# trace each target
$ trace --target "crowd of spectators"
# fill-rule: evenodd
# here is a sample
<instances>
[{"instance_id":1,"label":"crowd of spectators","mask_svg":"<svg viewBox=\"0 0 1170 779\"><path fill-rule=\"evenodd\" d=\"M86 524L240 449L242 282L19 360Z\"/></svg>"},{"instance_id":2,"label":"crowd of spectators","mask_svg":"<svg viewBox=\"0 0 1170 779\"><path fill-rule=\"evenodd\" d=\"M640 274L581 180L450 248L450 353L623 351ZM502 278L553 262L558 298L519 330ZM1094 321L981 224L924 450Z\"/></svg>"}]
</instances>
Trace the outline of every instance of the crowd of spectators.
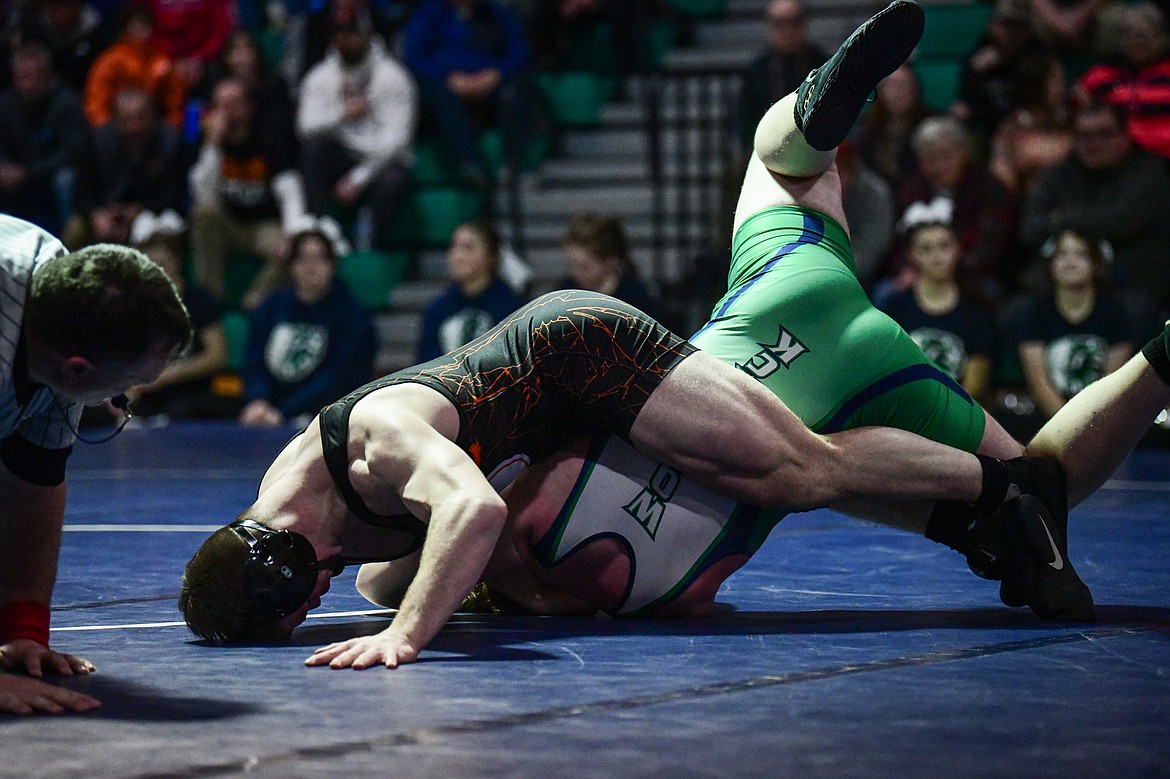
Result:
<instances>
[{"instance_id":1,"label":"crowd of spectators","mask_svg":"<svg viewBox=\"0 0 1170 779\"><path fill-rule=\"evenodd\" d=\"M617 76L646 69L645 46L632 44L669 5L659 0L294 0L261 4L244 0L20 0L5 19L0 45L0 209L56 231L71 248L98 241L138 242L167 261L168 250L190 258L184 280L200 301L222 299L231 264L250 256L260 267L238 304L254 318L239 406L244 422L266 424L293 418L310 407L278 399L295 394L271 355L281 350L304 359L317 334L340 325L326 315L350 294L336 271L339 245L383 250L410 181L420 135L441 141L462 185L486 191L521 169L537 123L536 69L565 63L583 27L608 24ZM1077 384L1056 376L1110 371L1120 353L1158 326L1170 306L1170 220L1164 217L1170 194L1170 42L1160 6L1142 0L996 0L977 44L963 58L950 105L927 105L914 60L883 81L838 160L860 278L878 305L904 324L973 395L988 403L1006 389L1029 396L1042 417ZM448 254L449 286L426 312L418 357L432 357L483 331L533 290L508 284L510 255L489 220L472 220L453 231ZM808 34L818 8L801 0L771 0L764 9L760 51L743 71L732 135L746 153L760 115L828 56ZM655 279L639 279L619 215L580 214L563 225L564 284L610 292L654 312ZM187 367L201 383L223 364L218 304L200 305L207 313L210 356ZM480 135L491 126L501 135L503 158L486 159ZM179 240L156 241L143 227L180 224ZM303 321L294 339L276 321L295 309ZM323 216L347 225L348 234L326 240ZM360 369L342 381L353 384L371 370L363 350ZM1089 270L1078 274L1071 256L1085 255ZM305 284L320 275L323 288L306 292Z\"/></svg>"},{"instance_id":2,"label":"crowd of spectators","mask_svg":"<svg viewBox=\"0 0 1170 779\"><path fill-rule=\"evenodd\" d=\"M943 368L982 402L1018 413L1017 430L1033 429L1086 384L1113 370L1170 315L1170 42L1162 10L1151 2L996 0L976 45L962 57L950 104L927 105L914 59L886 79L837 158L861 279L875 303L903 326ZM772 0L767 7L766 52L747 70L738 113L740 142L748 144L764 102L759 92L816 51L807 36L807 17L816 7L796 0Z\"/></svg>"},{"instance_id":3,"label":"crowd of spectators","mask_svg":"<svg viewBox=\"0 0 1170 779\"><path fill-rule=\"evenodd\" d=\"M139 417L237 416L244 425L280 424L307 413L372 376L376 339L368 315L336 270L355 242L361 250L384 250L410 183L419 133L439 140L454 163L455 183L485 191L520 169L536 124L534 60L553 67L565 35L579 25L607 25L614 42L615 75L645 67L635 37L664 5L656 0L522 3L505 0L315 0L260 3L247 0L18 0L0 18L0 209L47 228L73 249L96 242L134 243L165 267L184 291L200 331L194 348L152 387L138 388ZM450 238L451 288L429 309L421 355L451 348L494 324L526 297L531 271L501 244L493 224L481 219L462 224ZM233 279L251 281L229 304L247 316L247 340L236 359L237 384L215 382L230 362L224 300ZM490 158L480 141L488 126L499 129L503 158ZM216 399L215 386L227 387L232 400ZM514 292L501 278L520 282Z\"/></svg>"}]
</instances>

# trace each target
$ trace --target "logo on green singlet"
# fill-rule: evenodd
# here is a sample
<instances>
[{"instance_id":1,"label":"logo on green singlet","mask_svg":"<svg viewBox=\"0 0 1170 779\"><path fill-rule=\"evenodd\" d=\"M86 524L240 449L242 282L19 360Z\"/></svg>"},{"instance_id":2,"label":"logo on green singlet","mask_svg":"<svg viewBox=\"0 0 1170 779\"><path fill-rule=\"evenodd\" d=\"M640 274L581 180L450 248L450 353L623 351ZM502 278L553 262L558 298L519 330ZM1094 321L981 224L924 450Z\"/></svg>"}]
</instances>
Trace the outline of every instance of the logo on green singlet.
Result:
<instances>
[{"instance_id":1,"label":"logo on green singlet","mask_svg":"<svg viewBox=\"0 0 1170 779\"><path fill-rule=\"evenodd\" d=\"M771 344L756 342L761 349L748 360L742 363L735 363L735 367L743 371L757 380L765 379L783 367L788 369L796 359L810 350L783 326L779 326L776 342Z\"/></svg>"},{"instance_id":2,"label":"logo on green singlet","mask_svg":"<svg viewBox=\"0 0 1170 779\"><path fill-rule=\"evenodd\" d=\"M659 464L647 484L623 509L644 528L653 541L664 515L666 506L673 497L681 482L681 475L671 467Z\"/></svg>"}]
</instances>

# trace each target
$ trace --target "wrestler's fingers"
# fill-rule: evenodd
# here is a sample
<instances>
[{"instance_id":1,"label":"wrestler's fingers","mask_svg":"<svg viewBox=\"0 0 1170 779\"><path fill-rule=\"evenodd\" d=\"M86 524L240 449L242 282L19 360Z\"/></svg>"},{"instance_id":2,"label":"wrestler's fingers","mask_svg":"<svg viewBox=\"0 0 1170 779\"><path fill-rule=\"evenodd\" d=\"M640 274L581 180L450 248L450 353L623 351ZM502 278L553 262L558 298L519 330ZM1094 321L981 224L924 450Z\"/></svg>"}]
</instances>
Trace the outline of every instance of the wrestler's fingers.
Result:
<instances>
[{"instance_id":1,"label":"wrestler's fingers","mask_svg":"<svg viewBox=\"0 0 1170 779\"><path fill-rule=\"evenodd\" d=\"M47 695L39 695L37 696L30 696L23 701L26 706L25 710L20 713L30 713L34 711L38 711L48 713L64 713L65 707Z\"/></svg>"},{"instance_id":2,"label":"wrestler's fingers","mask_svg":"<svg viewBox=\"0 0 1170 779\"><path fill-rule=\"evenodd\" d=\"M382 663L382 656L381 652L375 649L368 649L357 656L350 665L354 670L363 670L377 664Z\"/></svg>"},{"instance_id":3,"label":"wrestler's fingers","mask_svg":"<svg viewBox=\"0 0 1170 779\"><path fill-rule=\"evenodd\" d=\"M339 669L351 667L354 660L362 654L358 647L353 647L337 655L329 664L331 669Z\"/></svg>"},{"instance_id":4,"label":"wrestler's fingers","mask_svg":"<svg viewBox=\"0 0 1170 779\"><path fill-rule=\"evenodd\" d=\"M344 650L336 645L329 645L331 646L319 648L310 656L304 661L306 665L313 666L327 664Z\"/></svg>"},{"instance_id":5,"label":"wrestler's fingers","mask_svg":"<svg viewBox=\"0 0 1170 779\"><path fill-rule=\"evenodd\" d=\"M102 705L96 698L70 690L50 685L50 690L44 697L56 708L43 710L50 711L60 711L64 709L79 712L83 712L98 708Z\"/></svg>"},{"instance_id":6,"label":"wrestler's fingers","mask_svg":"<svg viewBox=\"0 0 1170 779\"><path fill-rule=\"evenodd\" d=\"M88 674L96 671L96 666L87 659L67 654L63 655L68 661L74 673L81 674Z\"/></svg>"},{"instance_id":7,"label":"wrestler's fingers","mask_svg":"<svg viewBox=\"0 0 1170 779\"><path fill-rule=\"evenodd\" d=\"M37 679L41 678L43 674L42 669L42 657L34 653L28 653L23 658L23 671L29 676Z\"/></svg>"},{"instance_id":8,"label":"wrestler's fingers","mask_svg":"<svg viewBox=\"0 0 1170 779\"><path fill-rule=\"evenodd\" d=\"M17 714L28 714L38 711L48 713L59 713L69 710L77 712L85 712L100 707L100 701L88 695L25 678L11 681L5 690L0 690L0 712L7 712Z\"/></svg>"},{"instance_id":9,"label":"wrestler's fingers","mask_svg":"<svg viewBox=\"0 0 1170 779\"><path fill-rule=\"evenodd\" d=\"M60 712L65 710L74 711L89 711L102 705L101 701L93 697L59 687L49 686L49 690L46 695L40 696L39 701L47 705L37 705L36 708L42 711Z\"/></svg>"},{"instance_id":10,"label":"wrestler's fingers","mask_svg":"<svg viewBox=\"0 0 1170 779\"><path fill-rule=\"evenodd\" d=\"M96 668L93 663L86 659L68 653L58 652L57 654L68 666L73 673L78 674L86 674L94 672Z\"/></svg>"},{"instance_id":11,"label":"wrestler's fingers","mask_svg":"<svg viewBox=\"0 0 1170 779\"><path fill-rule=\"evenodd\" d=\"M67 656L57 652L49 651L42 658L42 668L47 664L50 670L61 676L73 676L74 670Z\"/></svg>"}]
</instances>

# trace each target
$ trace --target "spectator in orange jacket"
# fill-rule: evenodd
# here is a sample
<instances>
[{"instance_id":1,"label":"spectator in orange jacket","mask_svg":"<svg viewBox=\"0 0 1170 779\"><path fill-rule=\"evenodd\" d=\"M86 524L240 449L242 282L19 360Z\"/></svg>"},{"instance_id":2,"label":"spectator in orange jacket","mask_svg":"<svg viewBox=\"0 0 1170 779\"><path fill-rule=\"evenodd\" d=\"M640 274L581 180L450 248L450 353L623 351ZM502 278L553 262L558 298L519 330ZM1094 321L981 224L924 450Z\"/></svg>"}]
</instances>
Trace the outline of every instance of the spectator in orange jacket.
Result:
<instances>
[{"instance_id":1,"label":"spectator in orange jacket","mask_svg":"<svg viewBox=\"0 0 1170 779\"><path fill-rule=\"evenodd\" d=\"M149 41L154 26L150 10L142 6L130 5L125 8L121 36L95 61L85 85L84 108L90 124L97 128L112 119L115 97L126 87L137 87L151 95L161 116L173 127L182 127L185 100L189 85L179 73L173 60Z\"/></svg>"}]
</instances>

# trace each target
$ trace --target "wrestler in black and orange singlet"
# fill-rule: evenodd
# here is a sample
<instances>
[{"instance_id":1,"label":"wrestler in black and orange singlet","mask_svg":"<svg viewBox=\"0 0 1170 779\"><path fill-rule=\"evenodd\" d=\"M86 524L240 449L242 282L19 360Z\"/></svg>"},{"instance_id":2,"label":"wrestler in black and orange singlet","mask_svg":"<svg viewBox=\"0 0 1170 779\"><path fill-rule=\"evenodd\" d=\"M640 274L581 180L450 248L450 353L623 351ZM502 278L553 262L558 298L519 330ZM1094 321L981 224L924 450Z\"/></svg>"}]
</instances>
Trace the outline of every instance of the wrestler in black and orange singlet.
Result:
<instances>
[{"instance_id":1,"label":"wrestler in black and orange singlet","mask_svg":"<svg viewBox=\"0 0 1170 779\"><path fill-rule=\"evenodd\" d=\"M325 461L339 490L356 517L383 526L387 520L372 514L348 482L348 418L355 404L374 390L412 381L430 387L448 397L461 415L457 442L499 490L526 465L548 456L582 434L613 432L626 439L641 407L671 369L696 349L637 309L603 294L571 290L546 294L523 307L488 332L452 353L373 381L322 410L320 419ZM406 523L420 529L422 524L409 517Z\"/></svg>"}]
</instances>

